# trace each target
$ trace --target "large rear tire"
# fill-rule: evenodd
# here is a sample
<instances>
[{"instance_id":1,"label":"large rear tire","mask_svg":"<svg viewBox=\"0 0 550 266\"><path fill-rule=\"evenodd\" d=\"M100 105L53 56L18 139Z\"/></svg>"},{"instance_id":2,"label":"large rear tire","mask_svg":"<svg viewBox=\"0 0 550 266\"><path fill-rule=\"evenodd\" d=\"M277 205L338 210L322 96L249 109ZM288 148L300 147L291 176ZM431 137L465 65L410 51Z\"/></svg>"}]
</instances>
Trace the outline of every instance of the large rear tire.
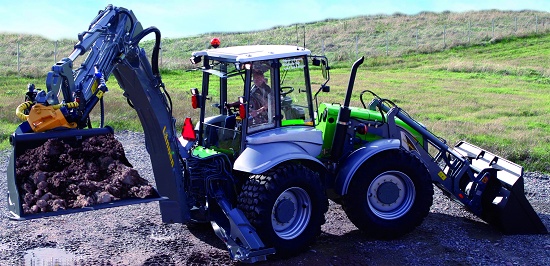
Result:
<instances>
[{"instance_id":1,"label":"large rear tire","mask_svg":"<svg viewBox=\"0 0 550 266\"><path fill-rule=\"evenodd\" d=\"M408 152L401 150L391 150L383 153L369 159L358 169L350 183L348 191L343 200L343 207L348 217L355 226L370 236L380 239L391 239L403 236L416 228L428 214L433 201L433 188L430 177L423 163L415 156Z\"/></svg>"},{"instance_id":2,"label":"large rear tire","mask_svg":"<svg viewBox=\"0 0 550 266\"><path fill-rule=\"evenodd\" d=\"M238 207L242 210L249 221L255 228L259 236L266 246L275 248L277 257L288 257L301 252L309 246L321 232L321 226L325 221L324 215L328 209L328 201L318 174L301 165L283 165L260 175L252 175L244 185L238 200Z\"/></svg>"}]
</instances>

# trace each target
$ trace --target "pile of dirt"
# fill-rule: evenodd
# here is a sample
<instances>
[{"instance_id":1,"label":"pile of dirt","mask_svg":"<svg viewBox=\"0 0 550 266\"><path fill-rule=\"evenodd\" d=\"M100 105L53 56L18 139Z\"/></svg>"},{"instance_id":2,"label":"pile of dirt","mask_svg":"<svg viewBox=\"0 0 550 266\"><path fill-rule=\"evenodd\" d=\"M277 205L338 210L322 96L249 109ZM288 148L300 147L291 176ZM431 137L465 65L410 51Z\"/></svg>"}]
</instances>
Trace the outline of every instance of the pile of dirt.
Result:
<instances>
[{"instance_id":1,"label":"pile of dirt","mask_svg":"<svg viewBox=\"0 0 550 266\"><path fill-rule=\"evenodd\" d=\"M28 214L48 212L76 208L80 208L127 198L144 198L158 195L146 179L143 179L127 160L124 154L123 146L111 133L107 135L94 136L78 142L55 139L48 140L42 145L36 148L27 150L16 158L16 177L20 195L22 195L24 213Z\"/></svg>"}]
</instances>

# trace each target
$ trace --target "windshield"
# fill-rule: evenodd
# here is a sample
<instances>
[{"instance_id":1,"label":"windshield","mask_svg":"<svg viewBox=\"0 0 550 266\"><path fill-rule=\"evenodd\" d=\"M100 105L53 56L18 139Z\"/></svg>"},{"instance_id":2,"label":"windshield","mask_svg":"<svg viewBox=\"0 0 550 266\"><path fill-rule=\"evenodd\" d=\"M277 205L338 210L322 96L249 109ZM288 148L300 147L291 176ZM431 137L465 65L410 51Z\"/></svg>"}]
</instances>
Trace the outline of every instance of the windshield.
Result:
<instances>
[{"instance_id":1,"label":"windshield","mask_svg":"<svg viewBox=\"0 0 550 266\"><path fill-rule=\"evenodd\" d=\"M240 149L241 136L239 118L237 114L238 108L239 97L243 96L244 71L237 69L234 64L217 62L210 69L206 71L208 79L208 86L207 93L204 95L205 101L204 109L205 113L203 126L203 132L204 146L227 154L231 157L236 156Z\"/></svg>"},{"instance_id":2,"label":"windshield","mask_svg":"<svg viewBox=\"0 0 550 266\"><path fill-rule=\"evenodd\" d=\"M293 125L313 125L313 123L310 102L311 104L311 89L309 85L309 77L307 74L306 62L307 58L304 56L297 57L282 59L280 60L281 66L281 83L280 87L281 97L281 110L283 117L282 122L282 126Z\"/></svg>"}]
</instances>

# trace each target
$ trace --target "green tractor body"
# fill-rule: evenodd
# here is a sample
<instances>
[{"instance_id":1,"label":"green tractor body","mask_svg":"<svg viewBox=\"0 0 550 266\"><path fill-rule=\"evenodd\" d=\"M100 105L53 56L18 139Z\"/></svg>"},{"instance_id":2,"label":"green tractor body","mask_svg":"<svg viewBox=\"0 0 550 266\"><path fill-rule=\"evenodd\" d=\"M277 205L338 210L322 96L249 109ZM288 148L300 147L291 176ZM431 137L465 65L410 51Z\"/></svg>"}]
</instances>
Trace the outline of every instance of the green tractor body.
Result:
<instances>
[{"instance_id":1,"label":"green tractor body","mask_svg":"<svg viewBox=\"0 0 550 266\"><path fill-rule=\"evenodd\" d=\"M336 124L341 106L337 104L320 103L319 108L319 114L318 123L316 127L319 130L323 131L323 154L329 154L331 149L336 128ZM357 107L350 107L351 113L351 118L366 121L372 121L375 123L383 123L384 119L383 114L376 110ZM355 133L355 137L359 140L356 145L353 146L355 150L365 143L381 139L384 137L375 133L364 131ZM396 124L411 134L419 143L423 143L423 136L417 132L401 120L396 119Z\"/></svg>"}]
</instances>

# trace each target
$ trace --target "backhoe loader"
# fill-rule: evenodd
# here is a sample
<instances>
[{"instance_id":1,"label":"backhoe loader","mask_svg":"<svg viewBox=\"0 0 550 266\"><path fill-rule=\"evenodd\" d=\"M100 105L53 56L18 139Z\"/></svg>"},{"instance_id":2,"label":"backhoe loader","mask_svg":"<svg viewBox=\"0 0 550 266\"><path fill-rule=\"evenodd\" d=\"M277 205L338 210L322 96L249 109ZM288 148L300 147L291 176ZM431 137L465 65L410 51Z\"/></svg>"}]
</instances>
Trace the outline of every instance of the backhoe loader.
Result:
<instances>
[{"instance_id":1,"label":"backhoe loader","mask_svg":"<svg viewBox=\"0 0 550 266\"><path fill-rule=\"evenodd\" d=\"M161 78L158 62L161 42L160 31L154 27L144 29L131 10L109 5L94 18L88 30L80 34L71 54L54 65L46 78L47 92L36 92L15 111L23 121L9 139L13 148L8 168L9 210L13 219L24 220L158 200L163 223L211 223L216 234L226 245L232 259L244 262L264 261L270 256L285 257L300 254L320 234L330 200L342 205L351 222L372 237L384 239L398 238L414 230L429 213L435 185L460 205L507 234L544 234L548 231L524 195L523 167L466 142L450 147L393 102L364 89L358 94L362 106L350 107L356 74L364 58L360 58L353 64L345 97L341 103L318 103L318 94L329 92L330 68L326 56L313 55L307 48L290 45L258 45L223 47L217 38L212 48L193 52L190 59L196 73L202 75L202 87L190 89L190 105L201 113L197 118L185 117L179 134L173 114L173 103ZM18 183L16 161L26 150L38 147L53 138L78 145L90 137L111 134L115 131L103 123L103 100L111 74L115 77L130 105L137 113L144 130L146 147L150 157L158 194L145 198L128 199L95 205L80 209L60 209L48 212L26 213L23 209L24 188ZM150 62L139 42L150 33L155 34L155 43ZM100 127L92 128L90 113L98 104L101 109ZM310 71L320 71L323 79L318 88L312 87ZM74 60L85 53L87 58L74 70ZM262 76L264 84L257 85L254 75Z\"/></svg>"}]
</instances>

